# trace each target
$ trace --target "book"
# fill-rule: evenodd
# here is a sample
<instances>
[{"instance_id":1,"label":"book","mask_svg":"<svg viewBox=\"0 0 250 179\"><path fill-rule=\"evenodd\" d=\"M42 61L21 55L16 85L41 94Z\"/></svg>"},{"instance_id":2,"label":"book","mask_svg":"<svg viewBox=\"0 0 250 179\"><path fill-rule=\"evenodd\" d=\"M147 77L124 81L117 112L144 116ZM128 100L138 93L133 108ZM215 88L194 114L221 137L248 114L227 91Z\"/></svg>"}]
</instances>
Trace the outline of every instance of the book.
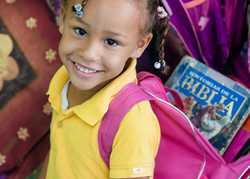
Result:
<instances>
[{"instance_id":1,"label":"book","mask_svg":"<svg viewBox=\"0 0 250 179\"><path fill-rule=\"evenodd\" d=\"M177 91L181 97L184 103L184 111L191 121L217 150L222 156L226 150L239 129L242 126L250 112L250 90L239 83L234 81L209 67L195 59L189 56L184 56L167 81L165 85Z\"/></svg>"}]
</instances>

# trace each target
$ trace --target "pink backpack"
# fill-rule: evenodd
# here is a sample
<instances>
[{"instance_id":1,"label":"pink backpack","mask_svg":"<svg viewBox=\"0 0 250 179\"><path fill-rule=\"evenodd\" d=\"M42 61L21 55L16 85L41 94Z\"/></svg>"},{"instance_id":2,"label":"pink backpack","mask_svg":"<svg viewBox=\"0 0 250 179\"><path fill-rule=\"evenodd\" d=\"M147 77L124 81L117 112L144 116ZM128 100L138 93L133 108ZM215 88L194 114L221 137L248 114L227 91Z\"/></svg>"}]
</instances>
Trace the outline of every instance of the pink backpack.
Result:
<instances>
[{"instance_id":1,"label":"pink backpack","mask_svg":"<svg viewBox=\"0 0 250 179\"><path fill-rule=\"evenodd\" d=\"M161 129L161 140L159 150L156 159L156 163L154 175L154 179L246 179L250 174L250 154L233 163L226 163L223 159L212 146L199 132L192 124L183 112L168 102L166 90L160 80L152 74L145 72L140 72L138 75L138 84L129 84L123 88L111 103L108 111L103 118L99 132L98 140L100 153L107 166L109 166L109 159L112 149L113 140L119 128L120 123L127 112L136 104L146 100L150 101L152 108L158 118Z\"/></svg>"}]
</instances>

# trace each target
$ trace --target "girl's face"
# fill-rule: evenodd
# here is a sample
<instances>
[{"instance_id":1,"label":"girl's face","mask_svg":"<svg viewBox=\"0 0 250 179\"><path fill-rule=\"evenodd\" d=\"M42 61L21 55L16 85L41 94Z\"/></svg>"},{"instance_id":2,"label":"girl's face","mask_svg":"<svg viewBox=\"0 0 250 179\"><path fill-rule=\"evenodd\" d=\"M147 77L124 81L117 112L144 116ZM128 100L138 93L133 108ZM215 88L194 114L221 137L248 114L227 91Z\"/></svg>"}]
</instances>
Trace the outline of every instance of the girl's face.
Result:
<instances>
[{"instance_id":1,"label":"girl's face","mask_svg":"<svg viewBox=\"0 0 250 179\"><path fill-rule=\"evenodd\" d=\"M136 3L130 0L88 0L87 4L84 8L84 16L81 18L76 17L71 7L77 2L73 0L68 3L68 7L60 27L62 33L62 37L59 46L59 54L62 61L68 70L71 82L78 90L98 90L121 73L124 69L127 62L131 57L136 58L140 56L152 38L152 34L147 34L141 33L142 24L146 23L140 19L144 19Z\"/></svg>"}]
</instances>

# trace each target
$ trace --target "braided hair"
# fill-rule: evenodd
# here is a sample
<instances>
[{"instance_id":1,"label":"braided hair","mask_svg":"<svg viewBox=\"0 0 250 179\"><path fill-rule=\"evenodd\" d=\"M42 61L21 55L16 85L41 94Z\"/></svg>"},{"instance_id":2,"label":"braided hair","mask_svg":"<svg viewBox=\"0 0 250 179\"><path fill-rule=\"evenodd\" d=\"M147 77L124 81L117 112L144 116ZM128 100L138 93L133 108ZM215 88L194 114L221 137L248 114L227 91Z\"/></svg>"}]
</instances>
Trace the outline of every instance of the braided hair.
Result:
<instances>
[{"instance_id":1,"label":"braided hair","mask_svg":"<svg viewBox=\"0 0 250 179\"><path fill-rule=\"evenodd\" d=\"M164 17L163 18L159 16L158 9L158 7L163 7L161 1L162 0L146 0L147 2L147 8L149 17L148 19L148 23L146 27L146 30L149 32L154 32L154 33L156 36L156 49L158 52L159 63L161 64L161 68L160 69L163 74L167 75L169 70L169 68L166 64L165 60L166 56L165 55L166 37L168 33L169 29L168 16Z\"/></svg>"}]
</instances>

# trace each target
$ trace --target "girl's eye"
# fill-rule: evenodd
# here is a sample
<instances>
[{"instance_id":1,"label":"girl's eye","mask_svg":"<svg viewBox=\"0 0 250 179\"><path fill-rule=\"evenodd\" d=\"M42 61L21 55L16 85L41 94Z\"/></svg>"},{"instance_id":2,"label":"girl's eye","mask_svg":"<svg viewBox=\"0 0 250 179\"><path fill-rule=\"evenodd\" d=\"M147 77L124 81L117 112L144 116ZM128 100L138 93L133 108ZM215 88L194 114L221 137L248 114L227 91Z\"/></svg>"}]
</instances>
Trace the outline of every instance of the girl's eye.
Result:
<instances>
[{"instance_id":1,"label":"girl's eye","mask_svg":"<svg viewBox=\"0 0 250 179\"><path fill-rule=\"evenodd\" d=\"M87 32L82 28L78 27L74 27L73 30L76 35L81 37L85 35Z\"/></svg>"},{"instance_id":2,"label":"girl's eye","mask_svg":"<svg viewBox=\"0 0 250 179\"><path fill-rule=\"evenodd\" d=\"M114 47L118 46L119 44L116 40L110 39L106 39L105 42L107 45Z\"/></svg>"}]
</instances>

